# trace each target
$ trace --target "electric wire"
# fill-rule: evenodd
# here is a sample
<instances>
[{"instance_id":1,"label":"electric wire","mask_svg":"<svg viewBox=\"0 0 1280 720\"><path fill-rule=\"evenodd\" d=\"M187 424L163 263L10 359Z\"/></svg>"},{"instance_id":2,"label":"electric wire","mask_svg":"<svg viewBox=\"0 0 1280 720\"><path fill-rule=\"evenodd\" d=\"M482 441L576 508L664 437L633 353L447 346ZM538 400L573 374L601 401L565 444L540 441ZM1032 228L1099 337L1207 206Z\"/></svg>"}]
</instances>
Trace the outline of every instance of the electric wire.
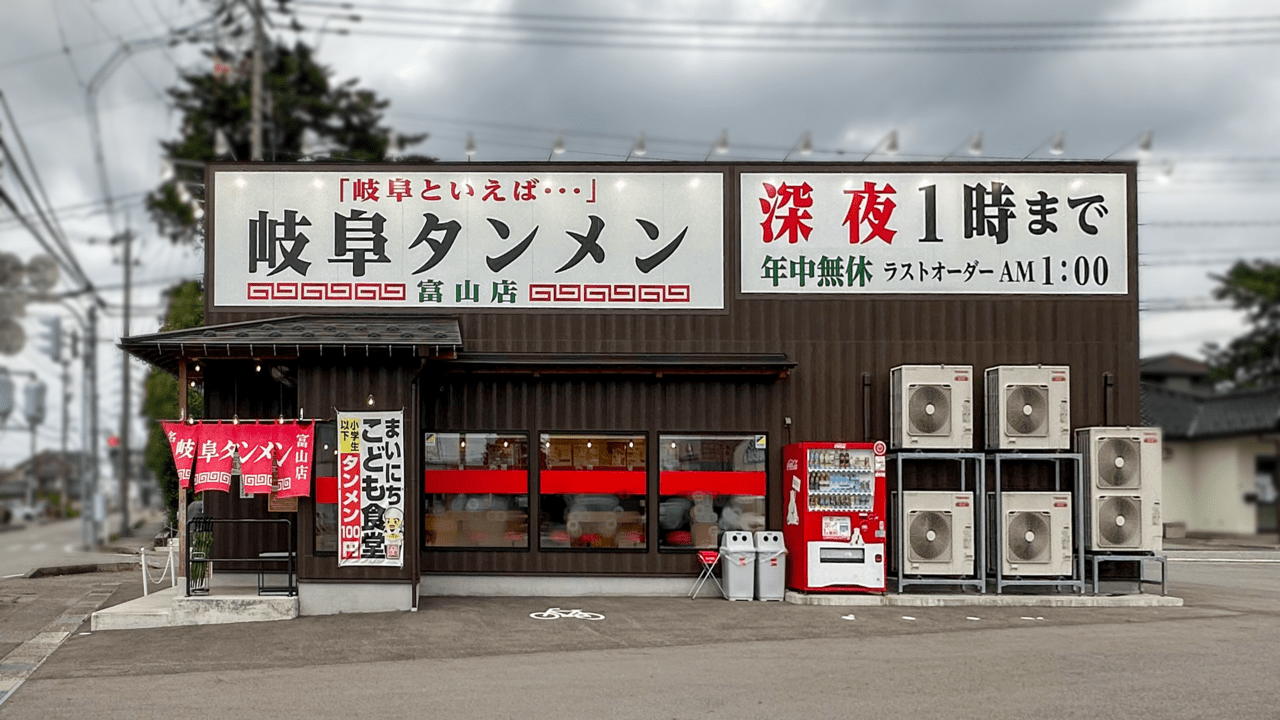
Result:
<instances>
[{"instance_id":1,"label":"electric wire","mask_svg":"<svg viewBox=\"0 0 1280 720\"><path fill-rule=\"evenodd\" d=\"M517 35L508 37L491 35L465 34L425 30L413 31L354 28L339 32L335 29L322 28L318 31L326 34L456 42L590 48L615 50L704 51L807 53L932 54L1015 54L1037 52L1119 51L1128 50L1172 50L1192 48L1229 47L1257 47L1280 44L1280 34L1270 37L1242 40L1218 40L1076 44L953 46L939 45L849 45L819 44L811 40L795 45L768 44L688 43L550 38Z\"/></svg>"},{"instance_id":2,"label":"electric wire","mask_svg":"<svg viewBox=\"0 0 1280 720\"><path fill-rule=\"evenodd\" d=\"M813 27L819 23L825 27L840 26L886 28L916 28L939 29L1084 27L1209 24L1236 24L1266 22L1280 22L1280 15L1212 17L1206 18L1149 18L1094 20L1011 21L983 22L895 22L873 21L838 21L828 20L809 22L777 20L757 21L722 19L711 20L697 19L541 14L525 13L501 13L501 17L535 20L582 22L614 22L641 25L668 24L700 25L714 23L719 25L758 27L768 29L779 27ZM292 5L300 7L318 7L343 10L381 10L452 16L495 17L500 15L492 12L423 6L403 6L375 3L314 0L293 0Z\"/></svg>"}]
</instances>

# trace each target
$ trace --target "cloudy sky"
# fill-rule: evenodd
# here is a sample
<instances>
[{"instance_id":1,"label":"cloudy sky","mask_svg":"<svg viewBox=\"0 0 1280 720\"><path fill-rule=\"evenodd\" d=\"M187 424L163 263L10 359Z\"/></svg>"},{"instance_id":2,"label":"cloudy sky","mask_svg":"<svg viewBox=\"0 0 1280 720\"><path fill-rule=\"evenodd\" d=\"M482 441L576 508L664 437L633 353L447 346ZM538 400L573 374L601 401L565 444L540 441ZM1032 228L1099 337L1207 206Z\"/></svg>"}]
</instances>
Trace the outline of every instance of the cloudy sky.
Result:
<instances>
[{"instance_id":1,"label":"cloudy sky","mask_svg":"<svg viewBox=\"0 0 1280 720\"><path fill-rule=\"evenodd\" d=\"M1243 328L1238 315L1211 302L1212 276L1238 258L1280 258L1276 190L1280 189L1280 63L1275 62L1280 22L1274 3L1239 1L873 3L812 0L576 2L353 0L348 3L313 0L293 4L304 32L275 31L281 38L314 44L337 79L356 78L393 102L386 118L399 132L431 134L414 152L462 162L467 135L474 135L477 161L546 160L558 134L567 150L555 160L600 161L626 159L639 132L648 140L645 161L705 159L720 133L728 132L730 160L857 160L875 151L889 132L898 132L900 151L877 160L969 159L965 141L982 132L981 159L1137 159L1140 134L1153 132L1152 152L1141 158L1139 181L1142 353L1198 353L1205 342L1227 340ZM119 429L122 361L110 342L123 331L120 252L102 241L127 227L137 233L133 333L156 330L161 288L201 272L201 254L157 238L140 201L160 179L160 140L175 137L177 118L165 99L179 69L210 69L196 46L154 42L203 19L207 7L194 0L7 0L0 45L0 88L14 119L0 116L0 137L16 155L25 145L74 252L109 304L100 327L103 431ZM35 373L50 383L51 415L37 434L39 447L58 447L60 427L57 372L35 349L40 319L56 314L73 326L72 309L62 305L31 306L22 320L31 341L20 355L0 359L10 369ZM0 248L28 259L41 250L14 214L0 208ZM106 177L115 212L106 212L86 107L92 89L98 109ZM8 466L27 456L28 436L9 430L0 440ZM29 212L15 171L0 169L0 187ZM79 381L74 390L70 448L79 447ZM805 132L812 133L813 154L792 153ZM1049 155L1049 139L1062 132L1064 154Z\"/></svg>"}]
</instances>

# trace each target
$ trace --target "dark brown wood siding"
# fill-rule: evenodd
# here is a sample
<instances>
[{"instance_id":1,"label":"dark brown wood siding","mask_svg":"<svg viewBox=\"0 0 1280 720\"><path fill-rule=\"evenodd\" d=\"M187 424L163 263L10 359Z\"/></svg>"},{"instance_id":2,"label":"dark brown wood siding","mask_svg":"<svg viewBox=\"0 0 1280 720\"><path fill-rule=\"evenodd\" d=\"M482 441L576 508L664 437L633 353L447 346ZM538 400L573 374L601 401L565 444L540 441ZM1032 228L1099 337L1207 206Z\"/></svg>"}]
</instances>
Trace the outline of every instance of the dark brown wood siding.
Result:
<instances>
[{"instance_id":1,"label":"dark brown wood siding","mask_svg":"<svg viewBox=\"0 0 1280 720\"><path fill-rule=\"evenodd\" d=\"M405 518L418 518L420 497L420 436L418 391L416 380L420 367L418 363L389 363L385 360L369 360L353 355L332 364L302 366L298 374L298 407L305 417L325 420L334 419L338 410L351 412L404 410L405 422L406 481ZM336 555L315 555L314 550L314 510L311 498L299 503L300 549L299 580L332 580L370 582L407 582L416 579L417 569L411 553L402 568L358 567L338 568ZM420 531L420 523L409 521L407 531L414 538ZM412 552L416 545L409 543L405 550ZM371 395L375 403L367 404Z\"/></svg>"}]
</instances>

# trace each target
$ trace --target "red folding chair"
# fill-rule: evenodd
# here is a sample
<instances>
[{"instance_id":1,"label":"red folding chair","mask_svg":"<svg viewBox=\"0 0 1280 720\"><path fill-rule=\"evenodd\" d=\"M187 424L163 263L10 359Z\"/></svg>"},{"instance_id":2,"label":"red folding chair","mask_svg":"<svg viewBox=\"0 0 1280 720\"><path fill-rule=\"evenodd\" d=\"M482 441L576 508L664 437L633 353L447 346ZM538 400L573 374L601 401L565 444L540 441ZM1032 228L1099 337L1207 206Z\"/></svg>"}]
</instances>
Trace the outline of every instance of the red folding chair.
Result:
<instances>
[{"instance_id":1,"label":"red folding chair","mask_svg":"<svg viewBox=\"0 0 1280 720\"><path fill-rule=\"evenodd\" d=\"M720 559L720 553L715 550L701 550L696 553L701 566L701 572L693 588L687 596L691 599L696 599L699 592L709 578L714 583L720 592L721 599L725 597L724 589L715 573L715 568Z\"/></svg>"}]
</instances>

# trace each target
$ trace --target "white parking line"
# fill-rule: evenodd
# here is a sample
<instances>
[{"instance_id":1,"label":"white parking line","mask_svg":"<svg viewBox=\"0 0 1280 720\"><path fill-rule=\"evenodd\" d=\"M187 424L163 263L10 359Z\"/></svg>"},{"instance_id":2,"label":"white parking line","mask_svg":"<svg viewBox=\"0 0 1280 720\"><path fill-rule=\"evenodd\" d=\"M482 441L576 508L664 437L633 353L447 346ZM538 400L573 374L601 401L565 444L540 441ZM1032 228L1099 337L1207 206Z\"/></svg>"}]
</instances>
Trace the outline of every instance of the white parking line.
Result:
<instances>
[{"instance_id":1,"label":"white parking line","mask_svg":"<svg viewBox=\"0 0 1280 720\"><path fill-rule=\"evenodd\" d=\"M30 547L32 552L38 552L42 551L48 547L48 543L38 543Z\"/></svg>"}]
</instances>

